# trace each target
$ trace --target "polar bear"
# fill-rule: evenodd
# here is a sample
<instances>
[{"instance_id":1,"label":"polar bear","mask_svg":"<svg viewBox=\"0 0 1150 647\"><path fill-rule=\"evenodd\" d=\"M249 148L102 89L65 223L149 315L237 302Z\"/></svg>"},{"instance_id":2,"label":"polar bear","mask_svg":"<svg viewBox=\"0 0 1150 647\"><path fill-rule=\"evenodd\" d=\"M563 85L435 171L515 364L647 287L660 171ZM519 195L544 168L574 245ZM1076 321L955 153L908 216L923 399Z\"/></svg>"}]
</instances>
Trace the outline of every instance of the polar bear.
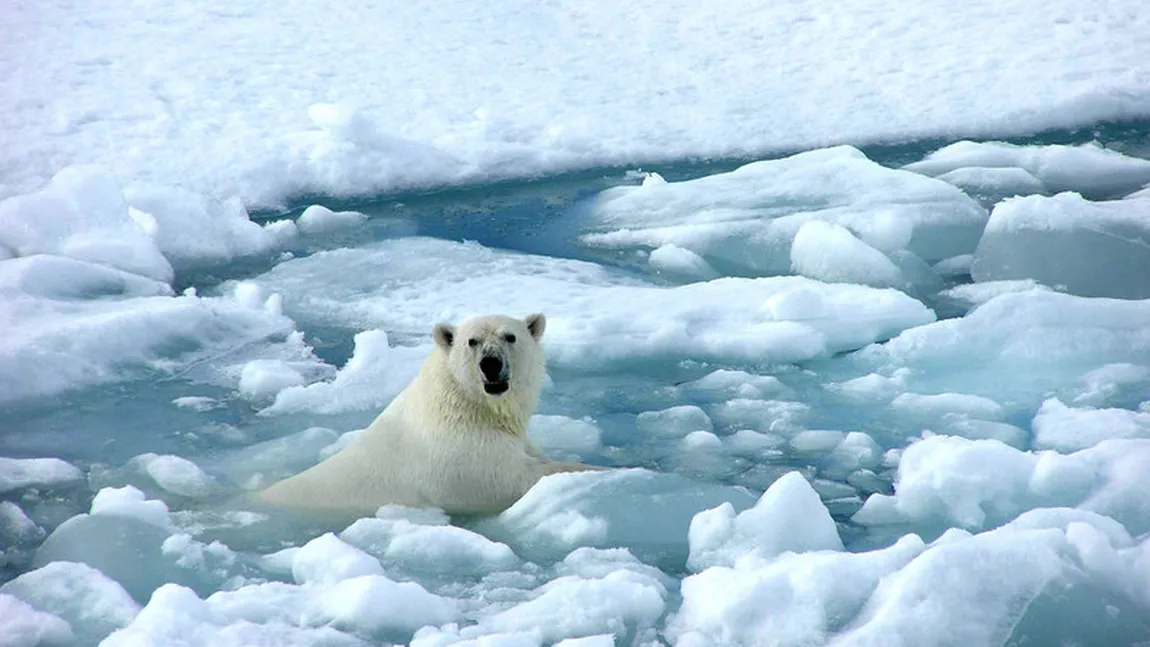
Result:
<instances>
[{"instance_id":1,"label":"polar bear","mask_svg":"<svg viewBox=\"0 0 1150 647\"><path fill-rule=\"evenodd\" d=\"M385 504L439 508L451 514L495 514L512 505L542 477L555 472L600 469L585 464L551 462L527 437L527 424L536 407L544 378L546 357L539 343L547 323L543 314L533 314L521 320L499 315L470 318L457 328L442 322L433 328L434 347L414 379L349 446L307 470L272 485L255 496L264 503L301 512L369 515Z\"/></svg>"}]
</instances>

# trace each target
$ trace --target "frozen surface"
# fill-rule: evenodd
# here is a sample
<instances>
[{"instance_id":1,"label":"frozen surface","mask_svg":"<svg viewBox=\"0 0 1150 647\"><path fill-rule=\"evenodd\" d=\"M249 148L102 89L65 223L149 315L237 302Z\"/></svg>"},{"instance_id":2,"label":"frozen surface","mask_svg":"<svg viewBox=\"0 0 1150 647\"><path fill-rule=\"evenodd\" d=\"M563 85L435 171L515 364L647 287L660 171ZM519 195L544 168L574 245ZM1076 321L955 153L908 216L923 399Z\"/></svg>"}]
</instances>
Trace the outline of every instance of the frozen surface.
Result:
<instances>
[{"instance_id":1,"label":"frozen surface","mask_svg":"<svg viewBox=\"0 0 1150 647\"><path fill-rule=\"evenodd\" d=\"M1150 438L1150 411L1138 411L1116 408L1097 409L1088 407L1069 407L1055 397L1043 402L1032 422L1035 447L1063 452L1071 452L1092 447L1107 439Z\"/></svg>"},{"instance_id":2,"label":"frozen surface","mask_svg":"<svg viewBox=\"0 0 1150 647\"><path fill-rule=\"evenodd\" d=\"M68 622L80 643L91 644L115 630L128 625L141 608L117 582L90 566L80 563L58 561L24 574L0 587L0 592L16 596L40 611L53 614Z\"/></svg>"},{"instance_id":3,"label":"frozen surface","mask_svg":"<svg viewBox=\"0 0 1150 647\"><path fill-rule=\"evenodd\" d=\"M121 178L177 185L205 194L238 197L251 207L302 194L361 195L448 182L487 180L570 168L691 157L745 156L831 143L1028 132L1150 113L1146 84L1149 21L1138 0L1121 0L1088 12L1072 0L953 3L855 3L841 14L827 15L817 3L707 5L645 1L622 6L513 4L491 8L450 1L436 6L366 5L335 11L309 0L244 5L215 0L185 12L158 5L94 6L75 13L67 3L42 4L9 17L13 43L0 60L6 93L0 108L0 130L9 134L0 164L0 196L32 191L67 164L100 162ZM763 52L771 52L772 73L762 74ZM915 52L915 66L901 66L907 52ZM192 46L186 34L202 34Z\"/></svg>"},{"instance_id":4,"label":"frozen surface","mask_svg":"<svg viewBox=\"0 0 1150 647\"><path fill-rule=\"evenodd\" d=\"M997 400L1029 398L1036 410L1048 389L1077 387L1084 373L1115 362L1150 363L1150 302L1084 298L1045 290L1031 290L997 295L962 318L950 319L911 329L885 344L868 347L852 359L863 367L880 370L885 378L901 368L908 371L899 386L901 390L916 390L945 383L950 389ZM946 377L929 378L930 373L946 370Z\"/></svg>"},{"instance_id":5,"label":"frozen surface","mask_svg":"<svg viewBox=\"0 0 1150 647\"><path fill-rule=\"evenodd\" d=\"M715 565L732 566L737 560L752 556L762 559L769 559L785 552L805 552L815 550L842 550L843 545L833 520L814 490L799 472L791 472L776 480L753 507L736 515L730 503L700 513L692 519L689 534L690 554L687 564L692 570L699 571Z\"/></svg>"},{"instance_id":6,"label":"frozen surface","mask_svg":"<svg viewBox=\"0 0 1150 647\"><path fill-rule=\"evenodd\" d=\"M0 262L0 298L6 303L0 317L5 333L0 341L0 403L50 395L143 375L171 375L193 368L214 381L233 384L237 381L227 369L246 354L298 360L315 364L315 359L294 333L293 322L279 313L274 299L266 302L241 290L214 298L201 298L192 294L176 295L163 283L103 266L57 256L35 255Z\"/></svg>"},{"instance_id":7,"label":"frozen surface","mask_svg":"<svg viewBox=\"0 0 1150 647\"><path fill-rule=\"evenodd\" d=\"M1004 201L995 207L974 256L971 273L976 281L1031 279L1067 292L1084 296L1141 299L1150 298L1150 235L1150 199L1141 198L1092 203L1076 193L1062 193L1051 197L1031 196Z\"/></svg>"},{"instance_id":8,"label":"frozen surface","mask_svg":"<svg viewBox=\"0 0 1150 647\"><path fill-rule=\"evenodd\" d=\"M853 147L845 146L802 153L782 159L750 163L733 171L680 182L651 182L608 189L598 196L583 241L590 246L618 249L661 248L670 244L692 252L715 269L753 275L787 274L792 270L826 280L850 280L879 285L900 285L904 278L885 253L907 251L923 260L934 261L973 251L988 217L984 209L954 186L909 172L881 167ZM837 227L815 225L811 222L826 223Z\"/></svg>"},{"instance_id":9,"label":"frozen surface","mask_svg":"<svg viewBox=\"0 0 1150 647\"><path fill-rule=\"evenodd\" d=\"M271 291L283 294L286 312L308 322L355 327L384 327L398 339L426 341L434 321L454 321L493 310L487 295L501 294L501 311L519 317L539 310L549 316L545 345L551 359L562 364L588 365L671 356L713 360L793 361L856 348L934 319L934 314L921 303L893 289L879 290L851 284L826 284L801 277L723 278L670 288L652 286L592 263L492 250L473 244L414 238L380 243L365 249L341 249L283 263L254 281Z\"/></svg>"},{"instance_id":10,"label":"frozen surface","mask_svg":"<svg viewBox=\"0 0 1150 647\"><path fill-rule=\"evenodd\" d=\"M77 481L83 478L83 473L74 466L65 461L54 458L40 458L20 459L0 457L0 493L31 487L40 487L57 485Z\"/></svg>"},{"instance_id":11,"label":"frozen surface","mask_svg":"<svg viewBox=\"0 0 1150 647\"><path fill-rule=\"evenodd\" d=\"M1150 532L1150 521L1145 516L1147 503L1142 493L1150 484L1150 477L1138 466L1150 457L1150 439L1107 440L1073 454L1061 454L1050 451L1021 451L992 439L971 440L953 436L934 436L910 445L903 453L899 463L894 495L873 494L853 519L863 524L910 523L980 529L1005 523L1026 510L1042 507L1077 507L1109 516L1123 523L1132 533Z\"/></svg>"},{"instance_id":12,"label":"frozen surface","mask_svg":"<svg viewBox=\"0 0 1150 647\"><path fill-rule=\"evenodd\" d=\"M1074 191L1093 199L1121 197L1150 183L1150 161L1128 156L1093 143L1079 146L1054 145L1046 146L1026 146L997 142L960 141L941 148L920 161L907 165L906 169L947 180L963 188L992 189L1007 196L1009 190L1021 195Z\"/></svg>"}]
</instances>

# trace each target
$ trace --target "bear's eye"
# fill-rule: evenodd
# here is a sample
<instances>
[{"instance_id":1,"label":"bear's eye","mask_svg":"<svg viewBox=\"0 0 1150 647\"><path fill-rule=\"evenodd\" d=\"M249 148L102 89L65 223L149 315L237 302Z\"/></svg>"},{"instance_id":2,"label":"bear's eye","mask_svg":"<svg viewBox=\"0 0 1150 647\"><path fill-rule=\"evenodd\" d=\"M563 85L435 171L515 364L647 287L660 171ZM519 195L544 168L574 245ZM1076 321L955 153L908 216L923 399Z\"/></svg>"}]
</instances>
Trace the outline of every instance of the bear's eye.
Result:
<instances>
[{"instance_id":1,"label":"bear's eye","mask_svg":"<svg viewBox=\"0 0 1150 647\"><path fill-rule=\"evenodd\" d=\"M504 335L504 340L508 343L515 343L516 341L516 336L513 334L509 333Z\"/></svg>"},{"instance_id":2,"label":"bear's eye","mask_svg":"<svg viewBox=\"0 0 1150 647\"><path fill-rule=\"evenodd\" d=\"M479 340L475 338L472 338L468 340L468 345L473 348L479 345Z\"/></svg>"}]
</instances>

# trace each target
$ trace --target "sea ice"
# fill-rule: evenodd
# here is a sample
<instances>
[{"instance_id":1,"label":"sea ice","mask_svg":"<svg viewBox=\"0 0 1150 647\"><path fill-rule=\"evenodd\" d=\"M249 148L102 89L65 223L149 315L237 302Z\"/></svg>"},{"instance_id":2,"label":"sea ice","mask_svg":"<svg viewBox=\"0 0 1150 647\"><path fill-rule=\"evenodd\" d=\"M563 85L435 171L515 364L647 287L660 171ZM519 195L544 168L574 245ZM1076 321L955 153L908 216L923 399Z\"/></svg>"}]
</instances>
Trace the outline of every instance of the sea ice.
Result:
<instances>
[{"instance_id":1,"label":"sea ice","mask_svg":"<svg viewBox=\"0 0 1150 647\"><path fill-rule=\"evenodd\" d=\"M81 388L156 373L169 375L190 369L198 377L235 386L226 362L237 361L246 356L315 361L308 348L292 337L293 321L263 304L248 306L233 295L205 298L190 295L174 296L165 284L98 265L53 256L37 255L0 262L0 299L6 304L0 319L5 334L0 339L0 403L54 395Z\"/></svg>"},{"instance_id":2,"label":"sea ice","mask_svg":"<svg viewBox=\"0 0 1150 647\"><path fill-rule=\"evenodd\" d=\"M796 233L790 250L791 268L797 274L828 282L854 283L879 287L903 287L906 282L900 270L886 255L855 237L847 228L833 223L813 220L802 225Z\"/></svg>"},{"instance_id":3,"label":"sea ice","mask_svg":"<svg viewBox=\"0 0 1150 647\"><path fill-rule=\"evenodd\" d=\"M0 638L2 647L62 647L73 644L76 638L68 622L50 613L40 611L11 594L0 592Z\"/></svg>"},{"instance_id":4,"label":"sea ice","mask_svg":"<svg viewBox=\"0 0 1150 647\"><path fill-rule=\"evenodd\" d=\"M908 369L902 388L914 392L951 391L991 398L998 401L1038 402L1053 390L1077 386L1086 372L1117 361L1150 364L1150 300L1136 301L1090 299L1044 290L1004 293L977 307L964 317L948 319L906 330L885 344L870 346L848 358L850 362L870 371Z\"/></svg>"},{"instance_id":5,"label":"sea ice","mask_svg":"<svg viewBox=\"0 0 1150 647\"><path fill-rule=\"evenodd\" d=\"M473 244L410 237L399 241L384 241L363 249L340 249L286 262L254 280L265 289L284 294L287 312L304 325L319 324L361 328L384 327L397 343L426 342L433 322L491 312L489 294L503 294L499 311L520 316L541 310L549 317L544 344L552 361L585 367L627 360L673 357L711 360L796 361L857 348L936 318L923 304L895 290L843 284L826 284L801 277L727 278L669 288L644 284L626 274L585 262L493 250Z\"/></svg>"},{"instance_id":6,"label":"sea ice","mask_svg":"<svg viewBox=\"0 0 1150 647\"><path fill-rule=\"evenodd\" d=\"M291 384L274 393L274 401L261 411L261 415L274 415L305 412L328 414L368 409L381 409L415 377L421 364L430 351L430 344L415 346L393 346L384 330L373 329L355 333L353 353L343 367L338 370L332 379L304 384Z\"/></svg>"},{"instance_id":7,"label":"sea ice","mask_svg":"<svg viewBox=\"0 0 1150 647\"><path fill-rule=\"evenodd\" d=\"M22 575L0 587L0 592L14 595L41 611L53 614L69 623L80 644L94 644L113 631L129 624L141 608L118 583L86 564L62 561L56 561Z\"/></svg>"},{"instance_id":8,"label":"sea ice","mask_svg":"<svg viewBox=\"0 0 1150 647\"><path fill-rule=\"evenodd\" d=\"M682 647L777 644L782 645L822 644L863 606L879 583L896 573L924 550L924 544L916 535L909 535L887 548L872 552L854 553L840 552L830 548L781 555L769 560L742 555L729 566L714 566L684 579L682 586L683 604L667 625L672 644Z\"/></svg>"},{"instance_id":9,"label":"sea ice","mask_svg":"<svg viewBox=\"0 0 1150 647\"><path fill-rule=\"evenodd\" d=\"M1028 510L1043 507L1076 507L1113 517L1135 534L1150 530L1142 493L1150 484L1150 477L1138 466L1140 461L1150 460L1150 439L1107 440L1067 456L1051 451L1024 452L995 440L977 440L939 435L913 443L901 455L893 495L873 494L852 520L867 526L892 523L943 524L970 529L980 529L1002 524Z\"/></svg>"},{"instance_id":10,"label":"sea ice","mask_svg":"<svg viewBox=\"0 0 1150 647\"><path fill-rule=\"evenodd\" d=\"M786 552L801 552L823 550L843 550L843 545L834 522L815 491L799 472L790 472L774 482L752 507L737 514L730 502L696 514L691 521L688 536L690 552L687 564L690 569L697 572L716 565L731 566L739 559L751 555L765 560Z\"/></svg>"},{"instance_id":11,"label":"sea ice","mask_svg":"<svg viewBox=\"0 0 1150 647\"><path fill-rule=\"evenodd\" d=\"M1102 409L1069 407L1055 397L1043 402L1033 419L1034 447L1041 449L1052 449L1062 452L1072 452L1093 447L1108 439L1150 438L1150 411L1136 411L1114 408Z\"/></svg>"},{"instance_id":12,"label":"sea ice","mask_svg":"<svg viewBox=\"0 0 1150 647\"><path fill-rule=\"evenodd\" d=\"M42 190L0 201L0 242L19 256L39 254L52 254L112 267L167 283L173 279L174 270L148 232L131 217L128 204L117 182L101 169L88 166L66 168L58 172Z\"/></svg>"},{"instance_id":13,"label":"sea ice","mask_svg":"<svg viewBox=\"0 0 1150 647\"><path fill-rule=\"evenodd\" d=\"M752 163L733 171L685 181L610 188L599 195L583 241L592 246L620 249L674 245L689 250L723 273L762 275L788 274L792 268L821 278L852 279L883 286L902 284L902 275L883 252L908 251L930 262L973 251L987 219L986 211L959 190L943 182L877 165L856 149L844 146L801 153L787 158ZM809 222L821 222L839 227L816 226L799 235Z\"/></svg>"},{"instance_id":14,"label":"sea ice","mask_svg":"<svg viewBox=\"0 0 1150 647\"><path fill-rule=\"evenodd\" d=\"M406 518L369 518L359 519L339 534L340 539L378 558L388 567L397 566L408 572L423 574L441 574L445 576L481 575L514 568L520 561L507 545L492 541L483 536L460 527L447 524L446 517L436 523L429 523L416 517L410 520Z\"/></svg>"},{"instance_id":15,"label":"sea ice","mask_svg":"<svg viewBox=\"0 0 1150 647\"><path fill-rule=\"evenodd\" d=\"M251 221L244 205L237 197L220 200L182 188L137 181L125 187L124 196L131 209L132 218L150 235L155 244L177 271L226 263L241 258L270 253L280 241L271 232Z\"/></svg>"},{"instance_id":16,"label":"sea ice","mask_svg":"<svg viewBox=\"0 0 1150 647\"><path fill-rule=\"evenodd\" d=\"M298 230L306 234L313 235L363 224L367 219L367 215L354 211L341 211L337 212L320 205L311 205L305 209L296 221Z\"/></svg>"},{"instance_id":17,"label":"sea ice","mask_svg":"<svg viewBox=\"0 0 1150 647\"><path fill-rule=\"evenodd\" d=\"M1091 202L1074 193L1061 193L1052 197L1032 196L1007 200L995 206L975 254L970 274L977 281L1012 279L1031 279L1066 292L1083 296L1140 299L1150 298L1150 235L1150 199L1128 199L1105 202Z\"/></svg>"},{"instance_id":18,"label":"sea ice","mask_svg":"<svg viewBox=\"0 0 1150 647\"><path fill-rule=\"evenodd\" d=\"M0 493L32 487L49 487L72 483L83 479L83 474L79 469L67 462L56 458L38 458L20 459L0 457Z\"/></svg>"},{"instance_id":19,"label":"sea ice","mask_svg":"<svg viewBox=\"0 0 1150 647\"><path fill-rule=\"evenodd\" d=\"M559 558L579 546L628 548L636 557L663 566L683 563L687 557L687 547L682 544L695 513L726 502L735 511L750 507L755 498L742 488L690 481L678 475L655 473L639 468L610 471L556 474L544 478L518 501L498 517L479 522L476 529L492 539L506 543L522 557L534 561ZM659 533L651 534L651 527L661 528ZM643 509L644 515L633 514L636 509Z\"/></svg>"},{"instance_id":20,"label":"sea ice","mask_svg":"<svg viewBox=\"0 0 1150 647\"><path fill-rule=\"evenodd\" d=\"M295 581L302 584L310 582L331 583L359 576L384 575L382 567L377 559L357 548L344 542L332 533L327 533L310 541L300 548L292 557L292 574Z\"/></svg>"},{"instance_id":21,"label":"sea ice","mask_svg":"<svg viewBox=\"0 0 1150 647\"><path fill-rule=\"evenodd\" d=\"M1056 145L1037 146L992 142L958 141L935 151L922 160L905 166L908 170L936 177L948 174L950 179L968 179L976 174L1008 181L1020 190L1021 195L1036 193L1074 191L1093 199L1115 198L1127 194L1150 182L1150 161L1127 156L1094 143L1078 146ZM1035 186L1031 179L1038 181L1042 186Z\"/></svg>"}]
</instances>

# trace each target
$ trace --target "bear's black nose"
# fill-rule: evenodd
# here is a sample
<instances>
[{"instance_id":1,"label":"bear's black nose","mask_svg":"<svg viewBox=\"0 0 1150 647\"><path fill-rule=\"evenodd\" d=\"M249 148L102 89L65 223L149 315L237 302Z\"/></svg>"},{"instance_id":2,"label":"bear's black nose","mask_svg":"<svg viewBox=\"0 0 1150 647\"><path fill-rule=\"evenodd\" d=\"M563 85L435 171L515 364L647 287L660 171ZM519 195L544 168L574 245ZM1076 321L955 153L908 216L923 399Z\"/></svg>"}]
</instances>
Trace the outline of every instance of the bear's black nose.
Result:
<instances>
[{"instance_id":1,"label":"bear's black nose","mask_svg":"<svg viewBox=\"0 0 1150 647\"><path fill-rule=\"evenodd\" d=\"M484 378L489 382L502 381L503 363L501 359L495 356L485 356L480 360L479 365L480 370Z\"/></svg>"}]
</instances>

